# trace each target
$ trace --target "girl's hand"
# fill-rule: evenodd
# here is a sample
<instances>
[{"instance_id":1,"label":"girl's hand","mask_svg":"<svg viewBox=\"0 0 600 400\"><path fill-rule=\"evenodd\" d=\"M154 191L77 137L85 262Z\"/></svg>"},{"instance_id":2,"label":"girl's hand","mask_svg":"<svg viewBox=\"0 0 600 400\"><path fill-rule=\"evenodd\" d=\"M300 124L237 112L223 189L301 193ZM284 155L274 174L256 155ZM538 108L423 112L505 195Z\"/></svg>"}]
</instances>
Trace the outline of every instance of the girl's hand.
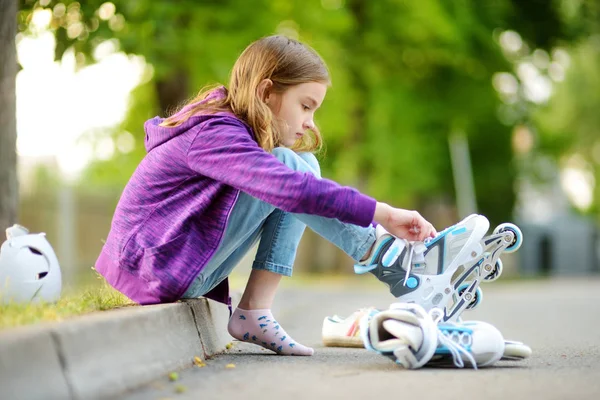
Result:
<instances>
[{"instance_id":1,"label":"girl's hand","mask_svg":"<svg viewBox=\"0 0 600 400\"><path fill-rule=\"evenodd\" d=\"M374 219L379 223L391 234L397 237L412 241L423 241L429 237L433 237L438 234L433 225L426 220L416 211L394 208L384 203L377 203Z\"/></svg>"}]
</instances>

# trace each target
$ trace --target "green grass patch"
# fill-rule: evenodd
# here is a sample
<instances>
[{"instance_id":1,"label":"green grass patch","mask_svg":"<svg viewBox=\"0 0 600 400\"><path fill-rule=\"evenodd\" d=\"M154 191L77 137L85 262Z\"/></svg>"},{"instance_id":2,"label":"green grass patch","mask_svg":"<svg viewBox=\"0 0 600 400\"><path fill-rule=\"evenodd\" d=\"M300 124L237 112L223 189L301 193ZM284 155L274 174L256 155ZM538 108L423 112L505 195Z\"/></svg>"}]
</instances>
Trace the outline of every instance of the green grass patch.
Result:
<instances>
[{"instance_id":1,"label":"green grass patch","mask_svg":"<svg viewBox=\"0 0 600 400\"><path fill-rule=\"evenodd\" d=\"M132 301L103 281L101 283L65 293L61 296L60 300L55 303L13 304L0 305L0 330L43 322L52 321L61 321L68 318L96 311L101 311L134 305Z\"/></svg>"}]
</instances>

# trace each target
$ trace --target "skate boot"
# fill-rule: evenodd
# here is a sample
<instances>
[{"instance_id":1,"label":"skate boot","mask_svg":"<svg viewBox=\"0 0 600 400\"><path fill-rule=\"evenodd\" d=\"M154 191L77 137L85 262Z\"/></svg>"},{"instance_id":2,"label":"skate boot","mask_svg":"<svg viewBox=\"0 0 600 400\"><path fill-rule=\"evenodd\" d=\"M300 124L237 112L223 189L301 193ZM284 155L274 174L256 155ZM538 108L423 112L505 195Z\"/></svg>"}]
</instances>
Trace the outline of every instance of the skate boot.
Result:
<instances>
[{"instance_id":1,"label":"skate boot","mask_svg":"<svg viewBox=\"0 0 600 400\"><path fill-rule=\"evenodd\" d=\"M483 249L480 241L489 228L489 222L485 217L473 214L457 224L447 228L435 237L424 242L411 242L397 238L386 232L378 225L377 230L377 239L373 247L372 255L365 261L355 265L355 272L359 274L370 272L389 287L391 293L401 302L414 302L429 310L435 307L444 307L449 301L453 294L452 277L458 267L471 261L482 255Z\"/></svg>"},{"instance_id":2,"label":"skate boot","mask_svg":"<svg viewBox=\"0 0 600 400\"><path fill-rule=\"evenodd\" d=\"M360 332L360 325L363 317L370 314L369 318L382 311L372 307L359 309L344 319L338 315L328 316L324 318L322 330L322 339L325 346L330 347L355 347L364 348L364 342ZM500 361L521 361L530 357L532 353L531 348L522 342L504 339L504 351ZM459 321L464 323L466 321Z\"/></svg>"},{"instance_id":3,"label":"skate boot","mask_svg":"<svg viewBox=\"0 0 600 400\"><path fill-rule=\"evenodd\" d=\"M367 260L354 266L355 272L359 274L370 272L389 287L390 291L399 301L416 303L429 310L437 306L443 310L442 321L458 321L460 314L466 309L474 308L481 302L482 294L479 285L483 280L492 281L498 278L502 271L502 264L499 256L503 251L510 252L516 251L522 242L522 234L514 224L503 224L497 227L492 235L484 237L489 227L489 222L484 216L473 214L456 224L445 229L435 237L421 242L409 242L403 239L396 238L378 226L377 237L372 254Z\"/></svg>"},{"instance_id":4,"label":"skate boot","mask_svg":"<svg viewBox=\"0 0 600 400\"><path fill-rule=\"evenodd\" d=\"M467 363L474 368L491 366L504 357L505 347L505 342L502 335L499 330L492 325L488 323L480 321L464 321L462 322L452 322L440 323L438 327L445 339L440 341L433 357L427 364L429 366L456 366L462 369L463 363ZM456 345L462 349L467 351L456 353L453 345Z\"/></svg>"},{"instance_id":5,"label":"skate boot","mask_svg":"<svg viewBox=\"0 0 600 400\"><path fill-rule=\"evenodd\" d=\"M388 310L380 311L374 310L362 318L360 322L360 334L365 348L379 353L391 359L406 369L416 369L422 367L433 357L437 344L438 331L436 324L429 314L418 304L400 303L394 303Z\"/></svg>"},{"instance_id":6,"label":"skate boot","mask_svg":"<svg viewBox=\"0 0 600 400\"><path fill-rule=\"evenodd\" d=\"M467 365L475 369L492 365L502 358L505 346L503 336L496 328L485 322L473 321L458 323L439 323L442 311L436 308L427 313L420 305L410 303L396 303L391 305L389 310L369 313L361 321L361 334L366 348L388 357L406 369L415 369L425 366L451 366L462 368Z\"/></svg>"}]
</instances>

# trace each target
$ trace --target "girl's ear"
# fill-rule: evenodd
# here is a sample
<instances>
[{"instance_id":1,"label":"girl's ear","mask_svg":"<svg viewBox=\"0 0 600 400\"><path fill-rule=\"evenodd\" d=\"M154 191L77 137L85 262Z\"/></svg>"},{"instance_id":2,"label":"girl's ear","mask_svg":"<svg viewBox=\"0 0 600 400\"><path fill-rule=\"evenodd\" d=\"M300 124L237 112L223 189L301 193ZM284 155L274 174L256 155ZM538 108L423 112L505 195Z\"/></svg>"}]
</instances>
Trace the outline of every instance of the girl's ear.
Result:
<instances>
[{"instance_id":1,"label":"girl's ear","mask_svg":"<svg viewBox=\"0 0 600 400\"><path fill-rule=\"evenodd\" d=\"M273 85L273 82L269 79L263 79L258 85L256 90L256 94L261 100L267 104L271 95L271 89Z\"/></svg>"}]
</instances>

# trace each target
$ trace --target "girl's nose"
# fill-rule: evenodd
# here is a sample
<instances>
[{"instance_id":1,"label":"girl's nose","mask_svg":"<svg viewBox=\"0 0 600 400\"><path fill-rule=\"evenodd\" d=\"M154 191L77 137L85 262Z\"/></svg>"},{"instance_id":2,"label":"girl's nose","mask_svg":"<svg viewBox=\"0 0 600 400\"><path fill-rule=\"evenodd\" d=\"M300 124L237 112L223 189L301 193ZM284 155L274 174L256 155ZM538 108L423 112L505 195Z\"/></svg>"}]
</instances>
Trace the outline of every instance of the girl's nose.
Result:
<instances>
[{"instance_id":1,"label":"girl's nose","mask_svg":"<svg viewBox=\"0 0 600 400\"><path fill-rule=\"evenodd\" d=\"M305 122L303 128L309 130L314 128L314 123L312 119Z\"/></svg>"}]
</instances>

